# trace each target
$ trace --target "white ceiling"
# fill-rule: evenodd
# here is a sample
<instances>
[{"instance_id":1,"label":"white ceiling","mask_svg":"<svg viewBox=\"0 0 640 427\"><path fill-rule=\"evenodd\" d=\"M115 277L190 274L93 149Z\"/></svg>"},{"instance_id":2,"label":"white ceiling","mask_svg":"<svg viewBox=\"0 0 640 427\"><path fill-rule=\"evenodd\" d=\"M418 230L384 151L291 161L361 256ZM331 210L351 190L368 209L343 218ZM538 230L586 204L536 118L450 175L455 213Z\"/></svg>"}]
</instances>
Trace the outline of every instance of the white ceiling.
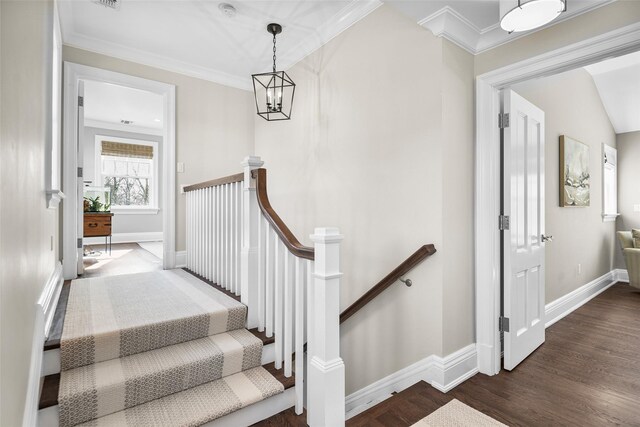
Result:
<instances>
[{"instance_id":1,"label":"white ceiling","mask_svg":"<svg viewBox=\"0 0 640 427\"><path fill-rule=\"evenodd\" d=\"M73 46L144 64L249 90L251 86L250 74L271 70L272 40L265 27L269 22L277 22L283 25L283 32L278 38L278 69L287 69L368 14L383 3L378 0L225 0L237 9L236 17L230 18L217 8L223 0L122 0L118 11L100 5L91 0L58 0L64 44ZM499 0L384 0L384 2L397 9L437 35L447 38L470 52L475 54L513 40L528 33L508 34L499 28ZM569 0L569 10L553 23L556 23L616 0Z\"/></svg>"},{"instance_id":2,"label":"white ceiling","mask_svg":"<svg viewBox=\"0 0 640 427\"><path fill-rule=\"evenodd\" d=\"M271 70L272 57L272 37L266 30L267 23L276 22L283 26L283 32L278 38L278 69L287 69L380 5L377 0L344 0L340 1L312 0L279 1L271 0L251 1L225 0L237 9L237 15L231 19L219 10L220 0L170 0L166 1L122 0L119 10L114 10L87 0L60 0L58 4L64 43L70 45L149 65L246 89L251 87L250 74Z\"/></svg>"},{"instance_id":3,"label":"white ceiling","mask_svg":"<svg viewBox=\"0 0 640 427\"><path fill-rule=\"evenodd\" d=\"M85 121L87 125L104 127L112 125L108 127L131 131L155 133L163 128L163 99L161 95L150 92L102 82L90 81L84 81L84 111ZM121 120L133 121L131 125L122 125Z\"/></svg>"},{"instance_id":4,"label":"white ceiling","mask_svg":"<svg viewBox=\"0 0 640 427\"><path fill-rule=\"evenodd\" d=\"M630 54L598 63L584 68L592 75L604 106L616 133L622 133L640 131L640 52Z\"/></svg>"}]
</instances>

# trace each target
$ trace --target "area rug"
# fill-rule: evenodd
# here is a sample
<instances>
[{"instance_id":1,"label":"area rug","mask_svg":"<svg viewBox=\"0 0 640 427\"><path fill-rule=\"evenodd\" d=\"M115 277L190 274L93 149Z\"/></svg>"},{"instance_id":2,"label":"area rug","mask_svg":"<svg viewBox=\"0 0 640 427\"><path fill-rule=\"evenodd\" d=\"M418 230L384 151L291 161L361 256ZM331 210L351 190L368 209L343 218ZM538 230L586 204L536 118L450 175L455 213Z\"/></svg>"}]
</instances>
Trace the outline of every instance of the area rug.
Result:
<instances>
[{"instance_id":1,"label":"area rug","mask_svg":"<svg viewBox=\"0 0 640 427\"><path fill-rule=\"evenodd\" d=\"M413 425L416 427L499 427L505 427L507 426L457 400L453 400Z\"/></svg>"},{"instance_id":2,"label":"area rug","mask_svg":"<svg viewBox=\"0 0 640 427\"><path fill-rule=\"evenodd\" d=\"M166 270L145 273L74 280L71 285L61 341L61 370L67 370L81 366L126 356L229 331L244 328L246 316L246 306L227 296L182 270Z\"/></svg>"}]
</instances>

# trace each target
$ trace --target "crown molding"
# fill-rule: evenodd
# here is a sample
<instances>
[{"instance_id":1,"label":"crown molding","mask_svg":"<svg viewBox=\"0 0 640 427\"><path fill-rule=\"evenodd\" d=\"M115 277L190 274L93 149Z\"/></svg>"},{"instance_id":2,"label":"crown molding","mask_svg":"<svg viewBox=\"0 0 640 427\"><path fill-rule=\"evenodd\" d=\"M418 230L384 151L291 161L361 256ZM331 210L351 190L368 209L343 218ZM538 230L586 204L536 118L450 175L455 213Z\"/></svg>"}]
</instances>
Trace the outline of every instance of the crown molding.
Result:
<instances>
[{"instance_id":1,"label":"crown molding","mask_svg":"<svg viewBox=\"0 0 640 427\"><path fill-rule=\"evenodd\" d=\"M486 28L479 28L455 10L449 6L445 6L434 13L418 21L419 25L429 30L437 37L443 37L474 55L476 55L550 27L583 14L594 10L612 3L617 0L609 0L587 6L575 11L569 10L550 23L535 30L521 33L514 33L510 34L501 29L499 22Z\"/></svg>"},{"instance_id":2,"label":"crown molding","mask_svg":"<svg viewBox=\"0 0 640 427\"><path fill-rule=\"evenodd\" d=\"M217 70L178 60L166 56L158 55L132 47L87 36L77 32L68 24L62 31L64 45L85 50L136 63L188 76L197 78L248 91L253 91L251 75L234 75ZM288 69L366 16L382 4L381 0L353 0L324 24L316 28L313 35L300 41L292 50L278 54L284 69ZM70 2L61 2L61 8L70 16Z\"/></svg>"},{"instance_id":3,"label":"crown molding","mask_svg":"<svg viewBox=\"0 0 640 427\"><path fill-rule=\"evenodd\" d=\"M227 86L249 91L253 90L250 76L237 76L226 73L194 64L155 54L132 47L93 38L73 32L68 32L64 39L64 45L81 49L135 63L217 83Z\"/></svg>"}]
</instances>

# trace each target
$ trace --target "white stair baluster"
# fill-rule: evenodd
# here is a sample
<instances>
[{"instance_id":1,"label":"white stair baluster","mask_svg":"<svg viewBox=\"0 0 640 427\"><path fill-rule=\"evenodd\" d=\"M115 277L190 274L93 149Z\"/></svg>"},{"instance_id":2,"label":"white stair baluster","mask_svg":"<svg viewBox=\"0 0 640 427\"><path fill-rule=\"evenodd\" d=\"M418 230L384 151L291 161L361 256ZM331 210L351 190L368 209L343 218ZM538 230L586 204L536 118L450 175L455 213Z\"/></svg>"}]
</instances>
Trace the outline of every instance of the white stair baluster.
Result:
<instances>
[{"instance_id":1,"label":"white stair baluster","mask_svg":"<svg viewBox=\"0 0 640 427\"><path fill-rule=\"evenodd\" d=\"M234 253L235 258L236 292L237 295L241 295L241 264L240 266L241 259L242 239L241 241L242 231L242 182L235 183L236 203L236 249Z\"/></svg>"},{"instance_id":2,"label":"white stair baluster","mask_svg":"<svg viewBox=\"0 0 640 427\"><path fill-rule=\"evenodd\" d=\"M296 257L295 260L295 350L295 378L296 398L295 411L297 415L301 415L303 411L304 395L304 354L305 312L305 274L304 270L305 264L303 259Z\"/></svg>"},{"instance_id":3,"label":"white stair baluster","mask_svg":"<svg viewBox=\"0 0 640 427\"><path fill-rule=\"evenodd\" d=\"M275 322L274 326L275 342L275 365L276 369L282 369L283 353L283 304L284 300L283 295L284 264L285 250L286 250L280 240L278 235L274 233L275 238L274 242L275 250L275 273L274 296L274 314Z\"/></svg>"},{"instance_id":4,"label":"white stair baluster","mask_svg":"<svg viewBox=\"0 0 640 427\"><path fill-rule=\"evenodd\" d=\"M258 294L258 331L262 333L265 329L265 306L266 278L265 274L266 262L266 236L267 232L266 227L266 222L261 213L259 213L257 225L258 237L258 288L257 286Z\"/></svg>"},{"instance_id":5,"label":"white stair baluster","mask_svg":"<svg viewBox=\"0 0 640 427\"><path fill-rule=\"evenodd\" d=\"M266 225L267 223L265 240L266 252L266 263L265 274L266 278L265 305L265 328L267 337L273 337L274 307L274 275L275 261L274 236L274 232L270 224L264 219Z\"/></svg>"},{"instance_id":6,"label":"white stair baluster","mask_svg":"<svg viewBox=\"0 0 640 427\"><path fill-rule=\"evenodd\" d=\"M285 248L285 271L283 284L284 286L284 321L283 325L284 333L284 369L285 377L289 377L292 375L293 321L293 298L294 264L294 257L289 250Z\"/></svg>"}]
</instances>

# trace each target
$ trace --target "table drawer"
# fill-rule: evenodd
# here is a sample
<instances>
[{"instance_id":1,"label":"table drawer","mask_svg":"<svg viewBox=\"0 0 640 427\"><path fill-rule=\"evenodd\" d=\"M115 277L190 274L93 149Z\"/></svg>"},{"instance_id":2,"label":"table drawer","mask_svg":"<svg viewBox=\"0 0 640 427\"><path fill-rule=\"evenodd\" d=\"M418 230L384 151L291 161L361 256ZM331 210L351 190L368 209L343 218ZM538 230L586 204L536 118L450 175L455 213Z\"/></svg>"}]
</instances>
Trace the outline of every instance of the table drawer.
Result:
<instances>
[{"instance_id":1,"label":"table drawer","mask_svg":"<svg viewBox=\"0 0 640 427\"><path fill-rule=\"evenodd\" d=\"M84 218L83 232L85 237L92 237L107 236L111 235L111 216L86 215Z\"/></svg>"}]
</instances>

